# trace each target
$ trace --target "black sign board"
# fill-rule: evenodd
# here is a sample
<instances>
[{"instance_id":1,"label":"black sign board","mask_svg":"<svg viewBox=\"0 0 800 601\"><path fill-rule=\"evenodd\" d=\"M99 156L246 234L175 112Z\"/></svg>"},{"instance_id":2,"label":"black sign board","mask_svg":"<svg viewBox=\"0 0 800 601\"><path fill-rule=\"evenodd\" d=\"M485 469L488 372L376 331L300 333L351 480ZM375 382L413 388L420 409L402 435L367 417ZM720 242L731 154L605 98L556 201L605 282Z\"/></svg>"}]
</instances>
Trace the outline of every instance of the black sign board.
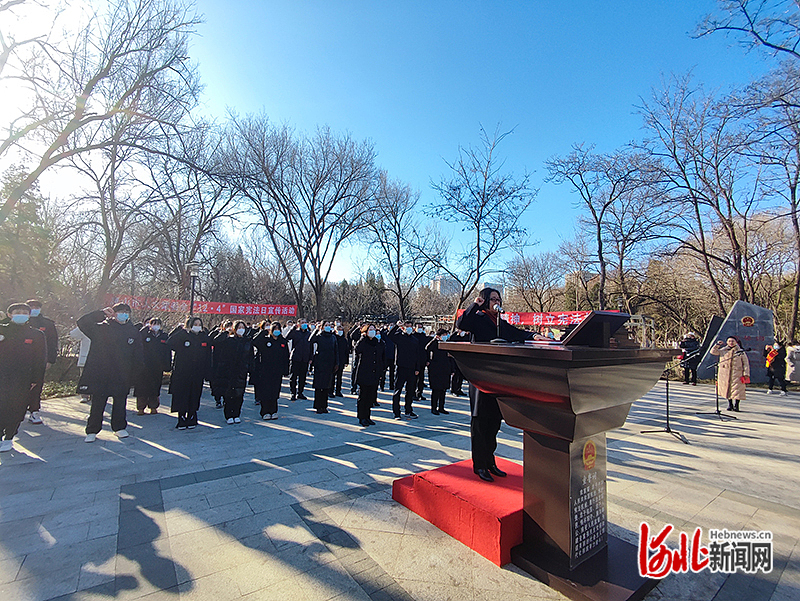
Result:
<instances>
[{"instance_id":1,"label":"black sign board","mask_svg":"<svg viewBox=\"0 0 800 601\"><path fill-rule=\"evenodd\" d=\"M607 545L607 503L606 480L606 437L604 433L570 442L570 507L571 521L570 568L572 569L602 549Z\"/></svg>"}]
</instances>

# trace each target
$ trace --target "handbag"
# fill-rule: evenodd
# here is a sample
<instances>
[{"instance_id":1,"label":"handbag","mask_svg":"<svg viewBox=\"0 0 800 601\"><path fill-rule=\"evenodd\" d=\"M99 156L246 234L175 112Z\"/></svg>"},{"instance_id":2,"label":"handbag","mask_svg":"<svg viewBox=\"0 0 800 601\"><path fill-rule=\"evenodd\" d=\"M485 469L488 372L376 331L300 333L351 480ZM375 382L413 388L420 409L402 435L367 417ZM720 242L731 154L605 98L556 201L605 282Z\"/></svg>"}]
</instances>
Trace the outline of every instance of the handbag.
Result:
<instances>
[{"instance_id":1,"label":"handbag","mask_svg":"<svg viewBox=\"0 0 800 601\"><path fill-rule=\"evenodd\" d=\"M744 384L749 384L750 382L750 377L748 376L741 376L741 382Z\"/></svg>"}]
</instances>

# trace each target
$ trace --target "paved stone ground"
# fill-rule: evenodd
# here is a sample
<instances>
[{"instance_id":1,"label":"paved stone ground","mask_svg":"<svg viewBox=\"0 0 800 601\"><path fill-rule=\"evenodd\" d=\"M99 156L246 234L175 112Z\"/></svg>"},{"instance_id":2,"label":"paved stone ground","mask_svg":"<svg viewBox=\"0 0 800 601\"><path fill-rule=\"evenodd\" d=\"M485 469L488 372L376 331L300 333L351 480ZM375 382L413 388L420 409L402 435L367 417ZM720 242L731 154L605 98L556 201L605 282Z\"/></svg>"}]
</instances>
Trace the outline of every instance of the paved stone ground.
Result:
<instances>
[{"instance_id":1,"label":"paved stone ground","mask_svg":"<svg viewBox=\"0 0 800 601\"><path fill-rule=\"evenodd\" d=\"M500 569L390 499L392 479L468 458L468 402L448 396L449 416L433 416L420 405L418 421L393 422L388 394L380 394L381 408L373 412L378 425L364 430L356 425L354 398L334 399L329 415L316 416L309 401L281 402L279 421L261 421L248 393L241 425L227 426L209 398L204 396L199 429L182 432L174 430L175 419L167 413L139 417L129 410L131 438L118 441L106 427L93 445L82 442L87 408L74 397L45 401L42 426L23 424L14 452L0 455L0 599L10 601L140 599L153 601L214 600L417 600L564 599L512 565ZM785 601L800 599L800 468L800 400L751 391L737 421L722 422L714 416L696 416L695 410L713 410L713 387L671 385L673 427L690 445L666 433L640 434L640 429L663 426L664 382L635 404L626 426L608 434L609 531L634 543L642 519L658 530L668 522L680 531L693 532L694 527L765 530L774 532L774 571L766 575L685 574L668 576L646 599L703 600L738 599ZM498 453L517 462L522 460L521 432L504 425Z\"/></svg>"}]
</instances>

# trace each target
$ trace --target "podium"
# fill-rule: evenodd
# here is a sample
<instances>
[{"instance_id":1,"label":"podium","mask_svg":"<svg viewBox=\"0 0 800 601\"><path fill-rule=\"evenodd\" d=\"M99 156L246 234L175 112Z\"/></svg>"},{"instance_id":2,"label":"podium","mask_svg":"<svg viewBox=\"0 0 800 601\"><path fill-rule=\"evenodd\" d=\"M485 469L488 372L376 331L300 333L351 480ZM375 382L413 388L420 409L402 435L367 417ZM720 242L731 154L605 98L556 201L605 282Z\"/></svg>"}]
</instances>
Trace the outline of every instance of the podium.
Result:
<instances>
[{"instance_id":1,"label":"podium","mask_svg":"<svg viewBox=\"0 0 800 601\"><path fill-rule=\"evenodd\" d=\"M606 431L623 425L633 402L654 387L673 352L666 349L640 349L620 328L630 317L623 313L594 311L561 342L489 343L440 343L440 348L450 353L467 379L482 392L495 395L506 423L524 430L523 543L512 549L512 562L566 596L583 601L629 601L643 598L659 581L639 577L637 547L607 534L606 464Z\"/></svg>"}]
</instances>

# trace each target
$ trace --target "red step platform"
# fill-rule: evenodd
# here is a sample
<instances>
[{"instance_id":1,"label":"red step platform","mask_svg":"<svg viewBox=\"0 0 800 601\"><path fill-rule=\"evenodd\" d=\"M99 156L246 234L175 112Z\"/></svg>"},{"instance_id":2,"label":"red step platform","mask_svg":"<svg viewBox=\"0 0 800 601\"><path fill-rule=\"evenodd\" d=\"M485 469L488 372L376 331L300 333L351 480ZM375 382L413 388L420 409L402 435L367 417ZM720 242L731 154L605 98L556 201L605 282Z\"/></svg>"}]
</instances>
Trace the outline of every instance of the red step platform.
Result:
<instances>
[{"instance_id":1,"label":"red step platform","mask_svg":"<svg viewBox=\"0 0 800 601\"><path fill-rule=\"evenodd\" d=\"M393 481L392 495L395 500L499 566L511 562L511 548L522 543L523 487L523 466L497 457L497 466L509 475L505 478L496 477L493 483L483 482L473 472L472 460L467 460Z\"/></svg>"}]
</instances>

